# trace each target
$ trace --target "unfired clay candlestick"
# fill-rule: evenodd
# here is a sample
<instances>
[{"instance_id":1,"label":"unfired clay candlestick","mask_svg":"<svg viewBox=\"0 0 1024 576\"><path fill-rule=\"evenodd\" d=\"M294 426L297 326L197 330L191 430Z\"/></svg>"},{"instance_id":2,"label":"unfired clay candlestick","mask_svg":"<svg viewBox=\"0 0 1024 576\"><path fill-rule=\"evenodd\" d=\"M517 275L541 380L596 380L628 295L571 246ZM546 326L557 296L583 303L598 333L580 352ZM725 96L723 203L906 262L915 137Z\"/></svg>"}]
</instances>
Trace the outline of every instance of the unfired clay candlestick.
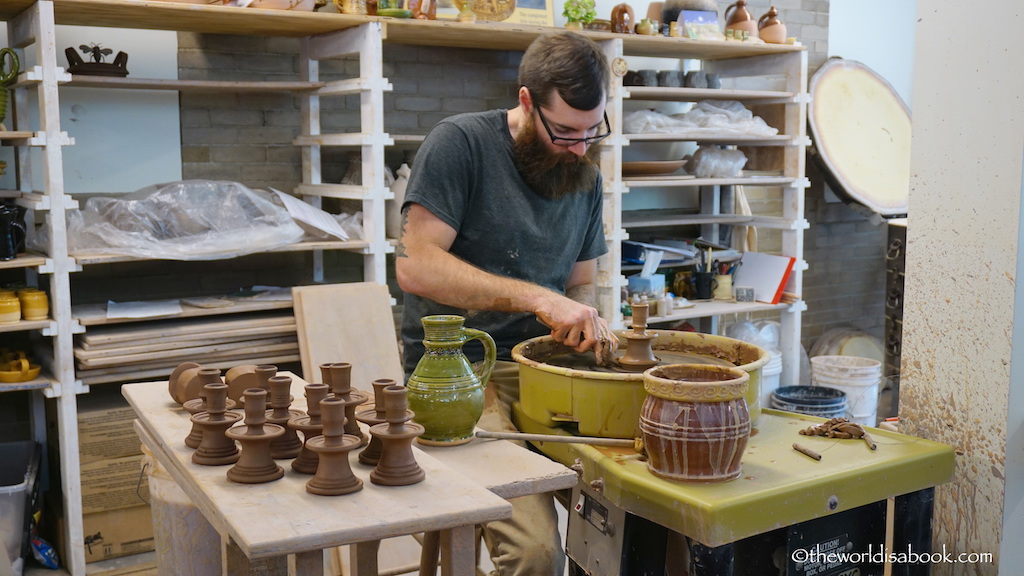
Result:
<instances>
[{"instance_id":1,"label":"unfired clay candlestick","mask_svg":"<svg viewBox=\"0 0 1024 576\"><path fill-rule=\"evenodd\" d=\"M413 412L407 409L408 404L407 389L403 386L387 386L383 391L386 410L386 423L373 426L370 430L371 434L381 439L383 444L381 456L375 468L370 474L370 479L374 484L390 486L400 486L418 483L425 478L425 471L416 463L412 448L412 441L425 431L423 426L410 421L414 416Z\"/></svg>"},{"instance_id":2,"label":"unfired clay candlestick","mask_svg":"<svg viewBox=\"0 0 1024 576\"><path fill-rule=\"evenodd\" d=\"M625 353L619 360L620 365L625 369L630 371L641 372L660 363L659 359L654 356L652 349L652 340L656 338L657 334L646 334L648 314L648 304L644 303L632 304L633 315L632 332L622 334L627 339L627 349Z\"/></svg>"},{"instance_id":3,"label":"unfired clay candlestick","mask_svg":"<svg viewBox=\"0 0 1024 576\"><path fill-rule=\"evenodd\" d=\"M386 423L386 409L384 399L384 389L397 383L392 379L377 379L371 383L374 393L374 407L356 411L356 420L370 427L379 424ZM368 444L358 455L359 462L374 467L379 461L383 444L377 436L372 435Z\"/></svg>"},{"instance_id":4,"label":"unfired clay candlestick","mask_svg":"<svg viewBox=\"0 0 1024 576\"><path fill-rule=\"evenodd\" d=\"M338 362L330 365L331 388L334 395L345 401L345 414L346 418L345 433L352 435L360 439L360 446L366 445L369 441L368 435L363 432L355 415L356 407L368 401L367 395L351 387L351 364L346 362Z\"/></svg>"},{"instance_id":5,"label":"unfired clay candlestick","mask_svg":"<svg viewBox=\"0 0 1024 576\"><path fill-rule=\"evenodd\" d=\"M290 409L292 398L290 394L291 377L275 375L269 378L271 409L267 411L266 418L268 422L279 425L284 428L284 434L274 439L270 445L270 452L273 459L286 459L295 458L301 451L303 444L294 429L287 426L291 419L303 416L302 411Z\"/></svg>"},{"instance_id":6,"label":"unfired clay candlestick","mask_svg":"<svg viewBox=\"0 0 1024 576\"><path fill-rule=\"evenodd\" d=\"M328 391L328 385L321 383L315 383L305 385L305 397L307 401L307 414L293 418L289 421L288 427L303 432L304 441L302 448L291 464L292 469L296 472L306 474L315 474L319 460L318 454L308 448L307 443L310 439L321 434L323 426L321 416L320 401L327 397Z\"/></svg>"},{"instance_id":7,"label":"unfired clay candlestick","mask_svg":"<svg viewBox=\"0 0 1024 576\"><path fill-rule=\"evenodd\" d=\"M183 408L193 416L199 413L207 410L207 403L205 385L212 383L221 383L220 373L219 369L198 367L196 379L201 383L201 386L198 397L187 401L183 404ZM194 423L189 434L185 439L186 446L195 449L199 447L202 439L203 427ZM225 403L225 407L228 411L235 406L235 402L227 398Z\"/></svg>"},{"instance_id":8,"label":"unfired clay candlestick","mask_svg":"<svg viewBox=\"0 0 1024 576\"><path fill-rule=\"evenodd\" d=\"M284 474L283 468L275 463L270 454L270 441L284 434L284 428L278 425L266 422L266 400L267 392L259 388L251 388L243 392L245 417L244 424L227 430L226 435L241 444L241 453L237 463L227 471L227 478L235 482L252 484L268 482L281 478Z\"/></svg>"},{"instance_id":9,"label":"unfired clay candlestick","mask_svg":"<svg viewBox=\"0 0 1024 576\"><path fill-rule=\"evenodd\" d=\"M348 457L349 452L359 447L360 442L357 437L344 433L344 419L345 401L336 397L328 397L320 402L323 427L322 435L307 440L307 447L319 455L319 463L315 475L306 484L307 493L332 496L352 493L362 489L362 481L353 474Z\"/></svg>"},{"instance_id":10,"label":"unfired clay candlestick","mask_svg":"<svg viewBox=\"0 0 1024 576\"><path fill-rule=\"evenodd\" d=\"M218 382L204 385L204 390L206 395L207 409L192 416L191 419L194 425L202 430L201 440L192 456L192 462L201 465L223 465L235 463L239 458L239 452L234 441L226 435L226 431L241 419L242 415L236 412L226 412L227 386L219 382L219 371L216 371L218 376Z\"/></svg>"}]
</instances>

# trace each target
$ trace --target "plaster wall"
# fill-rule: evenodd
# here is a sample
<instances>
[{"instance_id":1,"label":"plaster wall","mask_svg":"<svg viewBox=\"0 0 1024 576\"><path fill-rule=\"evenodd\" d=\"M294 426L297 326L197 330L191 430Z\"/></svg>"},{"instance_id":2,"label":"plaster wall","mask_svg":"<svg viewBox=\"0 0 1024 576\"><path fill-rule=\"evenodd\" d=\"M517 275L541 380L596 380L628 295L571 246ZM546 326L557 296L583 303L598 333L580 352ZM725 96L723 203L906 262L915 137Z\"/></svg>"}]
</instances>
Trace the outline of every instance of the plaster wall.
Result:
<instances>
[{"instance_id":1,"label":"plaster wall","mask_svg":"<svg viewBox=\"0 0 1024 576\"><path fill-rule=\"evenodd\" d=\"M992 35L989 27L965 25L963 5L949 0L918 3L914 73L912 163L904 315L901 416L911 434L951 444L958 453L954 481L937 489L933 536L935 546L954 552L995 553L996 563L934 564L933 574L996 574L1001 561L1005 574L1018 573L1024 557L1020 544L1020 461L1024 444L1020 431L1021 409L1008 410L1011 396L1019 399L1024 380L1010 377L1022 367L1013 363L1020 239L1022 151L1024 147L1024 79L1006 71L1019 69L1019 59L1024 52L1024 38L1018 35ZM1024 22L1020 7L989 0L971 7L973 14L999 14L1001 26L1009 29ZM1004 506L1009 514L1004 530Z\"/></svg>"}]
</instances>

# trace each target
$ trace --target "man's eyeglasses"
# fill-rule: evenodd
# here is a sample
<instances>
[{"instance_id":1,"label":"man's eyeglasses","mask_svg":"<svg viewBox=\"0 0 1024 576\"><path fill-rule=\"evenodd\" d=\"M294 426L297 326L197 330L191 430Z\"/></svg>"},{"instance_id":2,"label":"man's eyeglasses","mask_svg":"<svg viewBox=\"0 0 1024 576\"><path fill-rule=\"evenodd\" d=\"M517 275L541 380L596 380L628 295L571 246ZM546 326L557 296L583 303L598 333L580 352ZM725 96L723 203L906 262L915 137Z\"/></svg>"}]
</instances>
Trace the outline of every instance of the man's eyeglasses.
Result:
<instances>
[{"instance_id":1,"label":"man's eyeglasses","mask_svg":"<svg viewBox=\"0 0 1024 576\"><path fill-rule=\"evenodd\" d=\"M551 140L552 144L564 147L570 147L579 143L583 143L590 145L598 142L608 137L612 133L606 111L603 118L605 132L588 137L580 138L566 138L555 135L551 129L539 105L535 105L539 117Z\"/></svg>"}]
</instances>

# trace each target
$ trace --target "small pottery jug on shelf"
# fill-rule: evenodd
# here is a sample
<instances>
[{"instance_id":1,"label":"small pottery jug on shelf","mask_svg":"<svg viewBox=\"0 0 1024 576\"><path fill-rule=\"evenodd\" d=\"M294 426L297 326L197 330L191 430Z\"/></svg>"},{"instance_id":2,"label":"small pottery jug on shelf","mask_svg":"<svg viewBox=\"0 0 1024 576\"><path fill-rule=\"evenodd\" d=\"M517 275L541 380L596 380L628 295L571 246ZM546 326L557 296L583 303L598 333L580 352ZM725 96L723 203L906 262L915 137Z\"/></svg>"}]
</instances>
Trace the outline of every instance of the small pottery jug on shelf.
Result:
<instances>
[{"instance_id":1,"label":"small pottery jug on shelf","mask_svg":"<svg viewBox=\"0 0 1024 576\"><path fill-rule=\"evenodd\" d=\"M786 26L778 17L778 12L775 6L771 6L768 12L761 16L758 22L758 35L765 43L771 43L782 44L786 42L787 34Z\"/></svg>"},{"instance_id":2,"label":"small pottery jug on shelf","mask_svg":"<svg viewBox=\"0 0 1024 576\"><path fill-rule=\"evenodd\" d=\"M612 10L611 17L612 32L616 33L633 34L634 32L635 17L632 7L625 3L621 3L614 6Z\"/></svg>"},{"instance_id":3,"label":"small pottery jug on shelf","mask_svg":"<svg viewBox=\"0 0 1024 576\"><path fill-rule=\"evenodd\" d=\"M425 352L407 382L409 408L415 412L415 421L424 427L424 432L416 441L430 445L457 445L472 440L474 427L483 413L484 388L490 377L496 358L496 349L493 339L483 331L464 327L464 317L455 315L433 315L422 318ZM462 350L464 344L472 340L480 340L484 347L485 359L475 371Z\"/></svg>"},{"instance_id":4,"label":"small pottery jug on shelf","mask_svg":"<svg viewBox=\"0 0 1024 576\"><path fill-rule=\"evenodd\" d=\"M744 0L738 0L726 8L724 15L726 22L725 31L733 30L734 36L737 30L742 38L742 32L747 32L752 39L758 37L758 25L753 16L747 8L747 2Z\"/></svg>"}]
</instances>

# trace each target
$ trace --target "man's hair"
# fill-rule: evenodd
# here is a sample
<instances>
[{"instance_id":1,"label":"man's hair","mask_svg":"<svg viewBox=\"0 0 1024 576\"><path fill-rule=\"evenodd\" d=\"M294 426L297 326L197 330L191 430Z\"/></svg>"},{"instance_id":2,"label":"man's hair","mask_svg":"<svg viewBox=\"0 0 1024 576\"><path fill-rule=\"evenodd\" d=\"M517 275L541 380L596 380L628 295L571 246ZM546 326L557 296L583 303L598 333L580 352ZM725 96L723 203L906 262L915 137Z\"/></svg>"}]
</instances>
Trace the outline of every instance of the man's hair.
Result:
<instances>
[{"instance_id":1,"label":"man's hair","mask_svg":"<svg viewBox=\"0 0 1024 576\"><path fill-rule=\"evenodd\" d=\"M573 109L588 111L594 109L605 102L610 76L609 66L605 55L596 43L578 34L570 32L548 33L533 41L524 54L519 69L519 84L528 88L537 106L548 105L553 89Z\"/></svg>"}]
</instances>

